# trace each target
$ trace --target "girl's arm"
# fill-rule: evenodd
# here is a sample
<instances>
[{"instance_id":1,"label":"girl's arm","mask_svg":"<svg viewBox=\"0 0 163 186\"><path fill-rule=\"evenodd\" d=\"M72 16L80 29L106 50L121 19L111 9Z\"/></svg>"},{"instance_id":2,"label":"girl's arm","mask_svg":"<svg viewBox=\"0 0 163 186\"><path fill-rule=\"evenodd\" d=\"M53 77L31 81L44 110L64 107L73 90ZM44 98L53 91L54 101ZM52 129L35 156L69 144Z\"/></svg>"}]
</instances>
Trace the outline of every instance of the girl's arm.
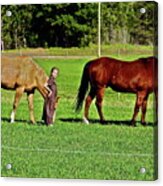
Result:
<instances>
[{"instance_id":1,"label":"girl's arm","mask_svg":"<svg viewBox=\"0 0 163 186\"><path fill-rule=\"evenodd\" d=\"M45 83L44 86L48 91L49 92L48 97L50 97L52 93L51 89L49 88L47 83Z\"/></svg>"}]
</instances>

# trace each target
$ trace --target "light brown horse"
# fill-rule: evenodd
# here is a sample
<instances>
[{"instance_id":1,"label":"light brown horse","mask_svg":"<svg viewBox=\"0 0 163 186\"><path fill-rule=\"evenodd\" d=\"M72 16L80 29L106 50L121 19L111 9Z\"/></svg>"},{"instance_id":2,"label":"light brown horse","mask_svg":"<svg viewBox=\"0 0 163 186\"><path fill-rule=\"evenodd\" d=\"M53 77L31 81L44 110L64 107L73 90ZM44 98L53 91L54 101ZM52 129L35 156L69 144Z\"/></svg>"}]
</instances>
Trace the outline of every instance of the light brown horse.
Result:
<instances>
[{"instance_id":1,"label":"light brown horse","mask_svg":"<svg viewBox=\"0 0 163 186\"><path fill-rule=\"evenodd\" d=\"M80 86L77 97L76 110L77 111L81 109L90 82L90 91L86 99L85 104L84 117L83 119L85 123L89 123L88 119L88 115L89 109L92 101L96 96L96 105L99 115L101 123L106 123L102 111L102 104L105 88L110 87L114 90L120 92L133 93L137 95L134 112L131 123L134 127L137 115L141 106L142 112L141 123L146 126L145 117L147 104L147 100L150 93L154 92L156 100L156 112L157 110L157 104L158 82L158 63L157 58L153 57L143 58L130 62L121 61L116 59L105 57L101 57L103 58L96 59L87 63L84 68Z\"/></svg>"},{"instance_id":2,"label":"light brown horse","mask_svg":"<svg viewBox=\"0 0 163 186\"><path fill-rule=\"evenodd\" d=\"M30 111L30 119L32 123L36 123L35 122L33 111L33 96L36 88L39 91L44 98L48 95L48 91L44 86L48 79L48 77L43 70L43 69L33 62L32 58L24 56L20 56L18 57L11 57L13 58L7 57L2 57L1 60L1 87L5 89L9 89L17 91L16 92L15 97L13 105L13 109L11 115L11 122L13 123L14 121L16 110L20 99L24 92L26 92L27 93L29 109Z\"/></svg>"}]
</instances>

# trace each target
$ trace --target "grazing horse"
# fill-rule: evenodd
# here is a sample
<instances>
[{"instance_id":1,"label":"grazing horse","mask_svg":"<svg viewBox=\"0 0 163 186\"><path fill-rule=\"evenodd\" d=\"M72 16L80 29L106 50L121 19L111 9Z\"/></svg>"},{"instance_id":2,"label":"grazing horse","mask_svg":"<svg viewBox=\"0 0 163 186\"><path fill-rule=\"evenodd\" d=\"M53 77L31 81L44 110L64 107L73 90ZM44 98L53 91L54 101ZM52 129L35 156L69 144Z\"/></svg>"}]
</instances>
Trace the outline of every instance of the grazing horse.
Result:
<instances>
[{"instance_id":1,"label":"grazing horse","mask_svg":"<svg viewBox=\"0 0 163 186\"><path fill-rule=\"evenodd\" d=\"M99 115L101 123L106 123L102 111L102 104L105 88L110 87L114 90L120 92L129 93L133 93L137 96L135 105L134 112L131 123L134 127L135 122L140 106L142 110L141 124L146 125L145 118L148 95L154 91L156 100L156 113L157 111L157 104L158 82L158 63L157 58L153 57L141 58L131 62L127 62L107 57L102 57L91 61L86 64L84 68L80 86L78 92L76 106L76 111L79 111L82 107L83 102L90 82L90 90L88 96L86 97L84 115L83 119L85 123L89 123L88 118L89 109L92 101L96 96L96 105Z\"/></svg>"},{"instance_id":2,"label":"grazing horse","mask_svg":"<svg viewBox=\"0 0 163 186\"><path fill-rule=\"evenodd\" d=\"M33 97L35 89L37 89L41 94L44 98L48 95L48 91L44 86L48 79L48 77L43 70L43 69L33 62L32 58L24 56L20 56L12 58L8 57L2 57L1 60L1 87L5 89L11 90L15 90L16 92L14 101L13 105L13 109L11 115L11 123L15 122L14 121L16 110L20 99L24 92L28 93L27 94L30 113L30 119L32 123L36 123L35 122L33 111Z\"/></svg>"}]
</instances>

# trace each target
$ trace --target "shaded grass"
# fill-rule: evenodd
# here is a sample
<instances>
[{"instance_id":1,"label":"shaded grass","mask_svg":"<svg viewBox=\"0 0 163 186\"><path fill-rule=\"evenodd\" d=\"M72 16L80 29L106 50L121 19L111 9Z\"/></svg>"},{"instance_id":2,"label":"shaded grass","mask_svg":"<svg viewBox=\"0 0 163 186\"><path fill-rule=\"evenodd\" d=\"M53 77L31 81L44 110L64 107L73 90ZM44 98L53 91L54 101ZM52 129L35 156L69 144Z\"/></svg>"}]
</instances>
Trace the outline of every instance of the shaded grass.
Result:
<instances>
[{"instance_id":1,"label":"shaded grass","mask_svg":"<svg viewBox=\"0 0 163 186\"><path fill-rule=\"evenodd\" d=\"M93 102L90 111L91 125L83 125L81 118L83 111L79 114L74 113L73 107L82 72L84 65L89 59L37 59L36 62L48 73L53 66L57 66L61 71L57 80L59 97L61 96L57 111L56 124L52 127L47 127L40 122L43 105L43 100L39 93L36 91L34 103L35 109L34 111L37 122L35 126L28 123L29 116L26 97L24 94L17 111L15 124L10 124L8 119L10 114L14 97L14 92L10 91L2 90L2 176L27 177L40 177L61 178L118 179L145 180L152 180L156 178L155 166L156 162L154 157L155 151L154 143L153 110L153 94L150 95L146 119L149 124L148 128L141 126L139 122L141 116L138 117L137 127L133 128L128 125L133 113L135 99L135 95L131 94L118 94L108 88L105 93L103 110L108 122L105 126L100 125L96 109ZM147 171L144 175L139 172L141 167L145 167ZM12 170L5 169L8 163L12 164ZM136 56L130 56L133 60Z\"/></svg>"}]
</instances>

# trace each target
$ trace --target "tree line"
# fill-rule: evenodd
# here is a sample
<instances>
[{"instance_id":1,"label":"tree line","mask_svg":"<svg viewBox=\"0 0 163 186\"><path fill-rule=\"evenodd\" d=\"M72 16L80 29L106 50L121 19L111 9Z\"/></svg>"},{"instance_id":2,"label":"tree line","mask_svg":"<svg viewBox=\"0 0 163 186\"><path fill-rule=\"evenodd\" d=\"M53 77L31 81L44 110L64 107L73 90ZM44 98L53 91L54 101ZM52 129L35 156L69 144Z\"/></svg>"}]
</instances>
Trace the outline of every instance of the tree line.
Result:
<instances>
[{"instance_id":1,"label":"tree line","mask_svg":"<svg viewBox=\"0 0 163 186\"><path fill-rule=\"evenodd\" d=\"M97 44L98 36L98 3L69 3L65 4L52 4L30 5L3 5L1 13L2 17L1 23L2 27L2 39L5 49L10 49L32 47L83 47L88 46L91 44ZM124 43L146 45L157 45L157 3L150 1L152 2L115 2L101 3L101 42L105 45L115 43ZM140 8L145 8L145 13L140 12ZM7 10L11 12L11 16L6 15Z\"/></svg>"}]
</instances>

